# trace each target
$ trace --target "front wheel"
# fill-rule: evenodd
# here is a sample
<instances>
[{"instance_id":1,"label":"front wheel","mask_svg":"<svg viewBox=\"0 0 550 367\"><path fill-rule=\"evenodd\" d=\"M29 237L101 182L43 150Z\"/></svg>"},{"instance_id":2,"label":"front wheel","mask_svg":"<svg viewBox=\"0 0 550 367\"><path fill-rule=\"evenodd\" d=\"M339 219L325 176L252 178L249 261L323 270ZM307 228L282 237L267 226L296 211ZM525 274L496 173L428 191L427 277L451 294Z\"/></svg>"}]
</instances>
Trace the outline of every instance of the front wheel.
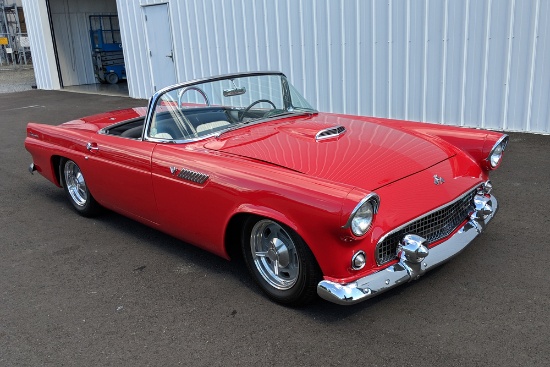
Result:
<instances>
[{"instance_id":1,"label":"front wheel","mask_svg":"<svg viewBox=\"0 0 550 367\"><path fill-rule=\"evenodd\" d=\"M83 175L78 165L74 161L63 159L60 164L60 174L64 190L69 200L78 213L84 216L89 217L96 215L99 211L100 207L91 194L87 186Z\"/></svg>"},{"instance_id":2,"label":"front wheel","mask_svg":"<svg viewBox=\"0 0 550 367\"><path fill-rule=\"evenodd\" d=\"M267 296L279 303L292 306L299 306L311 302L316 296L317 285L321 278L321 272L311 251L302 239L291 229L270 219L251 218L245 224L242 245L244 259L253 278Z\"/></svg>"}]
</instances>

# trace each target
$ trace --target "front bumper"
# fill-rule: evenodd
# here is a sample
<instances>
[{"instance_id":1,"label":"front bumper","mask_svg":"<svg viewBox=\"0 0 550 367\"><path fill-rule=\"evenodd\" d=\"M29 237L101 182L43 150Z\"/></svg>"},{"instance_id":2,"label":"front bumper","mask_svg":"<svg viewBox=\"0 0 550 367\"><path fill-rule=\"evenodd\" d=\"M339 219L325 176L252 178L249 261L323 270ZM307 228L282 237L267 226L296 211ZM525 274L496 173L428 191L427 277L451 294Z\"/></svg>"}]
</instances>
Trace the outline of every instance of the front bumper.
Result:
<instances>
[{"instance_id":1,"label":"front bumper","mask_svg":"<svg viewBox=\"0 0 550 367\"><path fill-rule=\"evenodd\" d=\"M404 283L417 279L427 271L451 259L463 250L482 232L486 225L494 216L498 209L498 203L495 197L487 194L487 199L491 205L491 210L487 212L486 208L476 208L469 220L453 235L443 242L427 251L427 255L421 260L415 258L414 254L410 256L400 253L399 262L384 269L347 284L342 284L326 280L321 281L316 288L319 296L331 302L343 305L351 305L368 299Z\"/></svg>"}]
</instances>

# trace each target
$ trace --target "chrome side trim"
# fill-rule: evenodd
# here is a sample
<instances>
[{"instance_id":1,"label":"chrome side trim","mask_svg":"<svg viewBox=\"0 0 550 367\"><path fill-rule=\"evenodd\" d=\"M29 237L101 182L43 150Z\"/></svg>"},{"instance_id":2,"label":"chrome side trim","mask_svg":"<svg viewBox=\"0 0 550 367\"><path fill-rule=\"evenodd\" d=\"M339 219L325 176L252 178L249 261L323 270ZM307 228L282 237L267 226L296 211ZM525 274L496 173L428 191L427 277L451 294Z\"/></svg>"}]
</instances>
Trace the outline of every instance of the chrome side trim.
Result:
<instances>
[{"instance_id":1,"label":"chrome side trim","mask_svg":"<svg viewBox=\"0 0 550 367\"><path fill-rule=\"evenodd\" d=\"M337 137L343 135L346 131L345 127L343 126L336 126L328 128L322 130L318 132L317 133L315 137L316 141L320 141L323 140Z\"/></svg>"},{"instance_id":2,"label":"chrome side trim","mask_svg":"<svg viewBox=\"0 0 550 367\"><path fill-rule=\"evenodd\" d=\"M319 296L326 300L342 305L351 305L368 299L404 283L417 279L427 271L432 269L451 259L465 249L483 230L487 224L494 216L499 208L495 196L490 195L486 198L491 202L492 212L482 220L480 215L474 212L469 221L462 226L456 233L440 244L428 250L427 256L418 263L411 262L407 256L399 256L399 262L375 273L366 276L350 283L342 284L326 280L321 281L316 288Z\"/></svg>"}]
</instances>

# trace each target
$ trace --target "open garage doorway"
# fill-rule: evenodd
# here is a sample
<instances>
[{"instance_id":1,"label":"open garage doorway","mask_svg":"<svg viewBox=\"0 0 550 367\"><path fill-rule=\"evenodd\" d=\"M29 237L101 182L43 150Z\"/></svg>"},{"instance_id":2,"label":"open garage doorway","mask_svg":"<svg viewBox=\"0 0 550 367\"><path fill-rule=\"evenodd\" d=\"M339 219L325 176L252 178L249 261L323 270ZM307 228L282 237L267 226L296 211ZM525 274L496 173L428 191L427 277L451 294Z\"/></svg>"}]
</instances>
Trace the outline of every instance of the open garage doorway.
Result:
<instances>
[{"instance_id":1,"label":"open garage doorway","mask_svg":"<svg viewBox=\"0 0 550 367\"><path fill-rule=\"evenodd\" d=\"M128 89L125 78L125 71L123 67L123 52L118 22L116 0L49 0L48 3L53 31L60 83L65 90L79 92L118 95L128 95Z\"/></svg>"}]
</instances>

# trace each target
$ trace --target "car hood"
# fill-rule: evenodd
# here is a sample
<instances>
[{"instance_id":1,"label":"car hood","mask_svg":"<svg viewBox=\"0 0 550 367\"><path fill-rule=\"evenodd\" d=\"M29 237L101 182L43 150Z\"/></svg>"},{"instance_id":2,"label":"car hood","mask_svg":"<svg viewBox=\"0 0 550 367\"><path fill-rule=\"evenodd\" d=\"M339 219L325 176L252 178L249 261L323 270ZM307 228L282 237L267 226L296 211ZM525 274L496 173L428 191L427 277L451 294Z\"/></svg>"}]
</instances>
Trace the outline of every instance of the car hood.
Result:
<instances>
[{"instance_id":1,"label":"car hood","mask_svg":"<svg viewBox=\"0 0 550 367\"><path fill-rule=\"evenodd\" d=\"M277 165L315 177L373 190L424 170L457 154L453 146L440 139L385 125L379 119L321 113L307 117L289 118L249 126L223 134L217 139L204 144L206 148ZM315 136L321 131L341 126L346 131L338 136L318 141Z\"/></svg>"}]
</instances>

